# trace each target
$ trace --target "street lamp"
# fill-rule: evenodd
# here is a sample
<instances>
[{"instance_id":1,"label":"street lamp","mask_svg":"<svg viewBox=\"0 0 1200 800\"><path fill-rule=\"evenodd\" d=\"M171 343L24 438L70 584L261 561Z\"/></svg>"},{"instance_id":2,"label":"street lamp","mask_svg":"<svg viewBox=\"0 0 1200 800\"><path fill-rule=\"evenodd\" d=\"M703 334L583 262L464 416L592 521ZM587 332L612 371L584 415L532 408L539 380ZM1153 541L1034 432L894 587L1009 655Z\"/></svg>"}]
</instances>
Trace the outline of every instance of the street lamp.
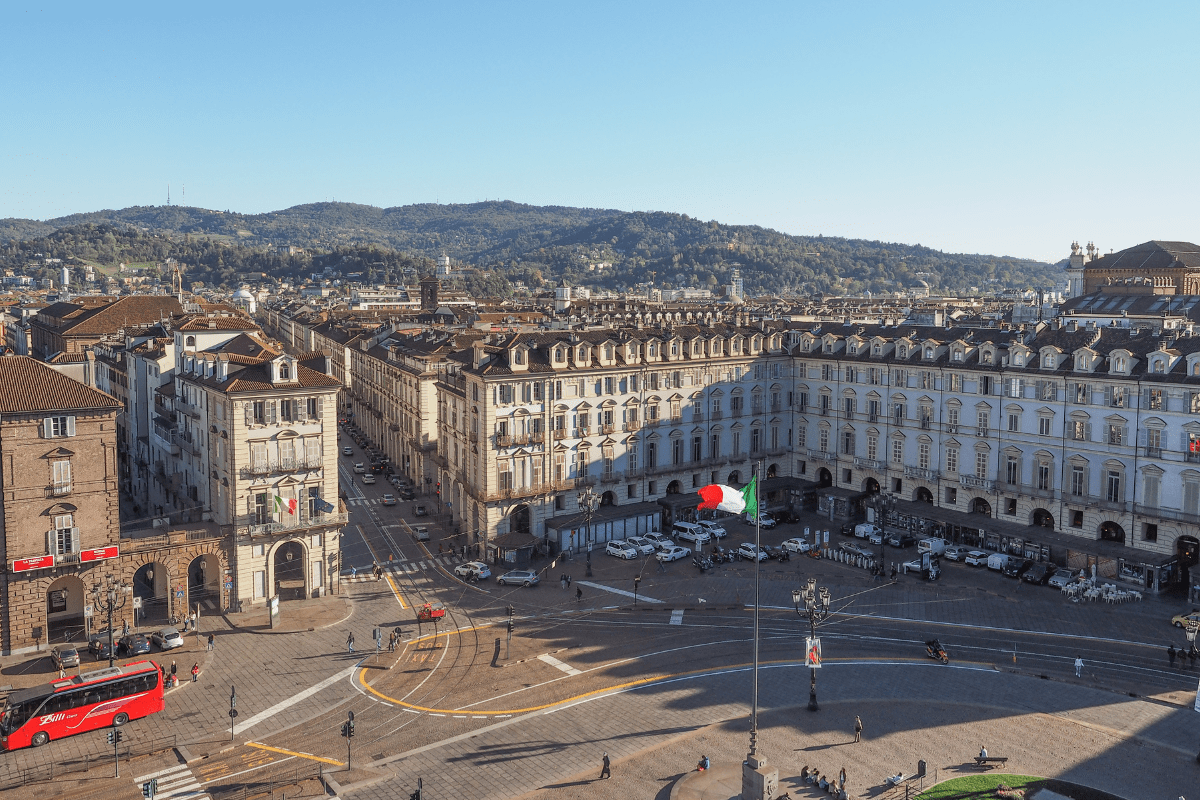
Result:
<instances>
[{"instance_id":1,"label":"street lamp","mask_svg":"<svg viewBox=\"0 0 1200 800\"><path fill-rule=\"evenodd\" d=\"M105 579L96 583L93 588L92 593L94 604L100 611L107 611L109 647L109 667L115 666L114 620L113 613L124 607L126 599L124 595L126 588L114 575L108 575Z\"/></svg>"},{"instance_id":2,"label":"street lamp","mask_svg":"<svg viewBox=\"0 0 1200 800\"><path fill-rule=\"evenodd\" d=\"M792 597L798 615L808 620L810 628L809 647L816 649L816 656L819 660L819 644L816 638L816 626L830 616L830 607L831 597L827 587L817 588L815 579L810 577L805 588L793 590ZM806 660L810 666L810 695L808 707L809 711L818 711L816 691L816 668L821 664L818 660L810 659L806 648Z\"/></svg>"},{"instance_id":3,"label":"street lamp","mask_svg":"<svg viewBox=\"0 0 1200 800\"><path fill-rule=\"evenodd\" d=\"M1186 621L1185 631L1185 635L1189 644L1188 655L1196 651L1196 644L1197 634L1200 629L1200 620L1190 619Z\"/></svg>"},{"instance_id":4,"label":"street lamp","mask_svg":"<svg viewBox=\"0 0 1200 800\"><path fill-rule=\"evenodd\" d=\"M591 557L592 537L591 523L600 502L600 497L594 492L590 486L586 486L577 496L578 506L584 517L585 531L587 544L586 561L586 577L592 577Z\"/></svg>"},{"instance_id":5,"label":"street lamp","mask_svg":"<svg viewBox=\"0 0 1200 800\"><path fill-rule=\"evenodd\" d=\"M889 514L894 514L896 507L896 497L890 493L886 494L875 493L868 502L875 512L876 521L882 533L886 519ZM883 537L881 532L880 543L879 567L882 571L885 564L884 556Z\"/></svg>"}]
</instances>

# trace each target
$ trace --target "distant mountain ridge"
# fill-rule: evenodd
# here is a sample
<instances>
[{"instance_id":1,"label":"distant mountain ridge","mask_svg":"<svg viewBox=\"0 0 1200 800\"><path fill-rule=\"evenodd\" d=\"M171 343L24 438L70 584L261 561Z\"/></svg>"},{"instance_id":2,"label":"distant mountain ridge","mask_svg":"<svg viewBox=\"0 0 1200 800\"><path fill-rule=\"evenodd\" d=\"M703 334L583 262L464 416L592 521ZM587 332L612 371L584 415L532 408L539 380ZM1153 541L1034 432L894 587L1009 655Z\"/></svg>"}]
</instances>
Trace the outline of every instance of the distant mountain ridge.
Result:
<instances>
[{"instance_id":1,"label":"distant mountain ridge","mask_svg":"<svg viewBox=\"0 0 1200 800\"><path fill-rule=\"evenodd\" d=\"M945 290L1057 287L1062 281L1061 267L1026 259L974 254L948 254L921 246L819 236L793 236L757 226L727 225L674 213L527 205L506 200L456 205L423 204L386 208L339 202L314 203L253 215L177 206L138 207L82 213L46 220L0 219L0 250L28 252L37 240L89 237L94 229L132 229L170 241L203 238L229 245L231 266L238 261L232 250L263 250L270 245L294 245L319 252L384 247L418 259L448 255L457 262L531 284L549 280L618 289L646 282L664 286L716 287L729 283L733 268L740 269L748 291L776 294L831 292L889 292L922 286Z\"/></svg>"}]
</instances>

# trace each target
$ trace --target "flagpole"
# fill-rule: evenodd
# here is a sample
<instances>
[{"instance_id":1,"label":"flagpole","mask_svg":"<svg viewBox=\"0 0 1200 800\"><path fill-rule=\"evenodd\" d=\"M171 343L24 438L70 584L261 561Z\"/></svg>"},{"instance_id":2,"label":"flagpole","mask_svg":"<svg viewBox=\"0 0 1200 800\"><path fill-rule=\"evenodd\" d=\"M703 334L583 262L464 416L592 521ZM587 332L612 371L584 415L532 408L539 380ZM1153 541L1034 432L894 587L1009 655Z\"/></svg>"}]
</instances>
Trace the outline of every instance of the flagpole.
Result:
<instances>
[{"instance_id":1,"label":"flagpole","mask_svg":"<svg viewBox=\"0 0 1200 800\"><path fill-rule=\"evenodd\" d=\"M753 758L756 754L758 697L759 643L759 627L760 593L759 589L761 540L761 511L760 507L758 474L761 470L761 461L758 469L752 477L755 505L755 548L754 573L755 603L753 625L753 664L752 707L749 756Z\"/></svg>"}]
</instances>

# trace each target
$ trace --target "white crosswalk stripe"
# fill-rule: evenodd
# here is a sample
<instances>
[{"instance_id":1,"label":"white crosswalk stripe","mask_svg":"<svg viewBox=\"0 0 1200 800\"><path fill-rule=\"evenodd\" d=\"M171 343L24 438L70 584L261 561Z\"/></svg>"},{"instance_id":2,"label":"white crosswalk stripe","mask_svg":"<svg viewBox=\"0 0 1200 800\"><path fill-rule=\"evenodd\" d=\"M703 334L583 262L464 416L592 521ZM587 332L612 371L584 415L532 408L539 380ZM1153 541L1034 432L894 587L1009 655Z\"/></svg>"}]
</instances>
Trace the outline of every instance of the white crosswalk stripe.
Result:
<instances>
[{"instance_id":1,"label":"white crosswalk stripe","mask_svg":"<svg viewBox=\"0 0 1200 800\"><path fill-rule=\"evenodd\" d=\"M209 796L203 789L186 764L176 766L144 775L134 779L135 786L140 790L143 784L154 778L157 782L156 790L154 796L155 800L208 800Z\"/></svg>"},{"instance_id":2,"label":"white crosswalk stripe","mask_svg":"<svg viewBox=\"0 0 1200 800\"><path fill-rule=\"evenodd\" d=\"M397 573L401 572L410 574L436 569L436 565L440 565L444 568L449 570L458 564L457 560L449 556L442 555L416 562L402 561L383 566L384 573ZM343 580L354 582L373 582L375 579L369 567L364 567L355 575L344 575Z\"/></svg>"}]
</instances>

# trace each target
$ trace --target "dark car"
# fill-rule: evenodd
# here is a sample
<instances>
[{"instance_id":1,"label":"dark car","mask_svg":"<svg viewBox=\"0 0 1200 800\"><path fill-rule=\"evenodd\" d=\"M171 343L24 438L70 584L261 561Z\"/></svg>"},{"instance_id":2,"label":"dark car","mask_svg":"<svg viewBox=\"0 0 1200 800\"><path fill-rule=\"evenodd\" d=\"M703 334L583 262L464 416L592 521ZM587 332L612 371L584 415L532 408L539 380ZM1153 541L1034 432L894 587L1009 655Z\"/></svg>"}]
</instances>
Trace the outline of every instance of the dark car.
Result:
<instances>
[{"instance_id":1,"label":"dark car","mask_svg":"<svg viewBox=\"0 0 1200 800\"><path fill-rule=\"evenodd\" d=\"M414 515L419 517L428 515L428 511L425 505L417 505L414 510Z\"/></svg>"},{"instance_id":2,"label":"dark car","mask_svg":"<svg viewBox=\"0 0 1200 800\"><path fill-rule=\"evenodd\" d=\"M1021 560L1010 558L1001 570L1006 577L1021 578L1026 572L1034 566L1035 562L1029 559Z\"/></svg>"},{"instance_id":3,"label":"dark car","mask_svg":"<svg viewBox=\"0 0 1200 800\"><path fill-rule=\"evenodd\" d=\"M902 548L908 547L916 544L917 538L912 534L906 532L904 533L897 533L893 534L887 538L887 543L893 547Z\"/></svg>"},{"instance_id":4,"label":"dark car","mask_svg":"<svg viewBox=\"0 0 1200 800\"><path fill-rule=\"evenodd\" d=\"M109 640L107 631L101 631L91 635L88 644L88 651L98 660L108 659L110 656Z\"/></svg>"},{"instance_id":5,"label":"dark car","mask_svg":"<svg viewBox=\"0 0 1200 800\"><path fill-rule=\"evenodd\" d=\"M151 652L151 645L147 637L139 633L135 633L122 637L118 642L117 649L119 654L123 654L127 656L146 654Z\"/></svg>"},{"instance_id":6,"label":"dark car","mask_svg":"<svg viewBox=\"0 0 1200 800\"><path fill-rule=\"evenodd\" d=\"M1041 563L1036 563L1021 575L1021 579L1027 582L1038 585L1045 585L1056 569L1053 564L1046 562Z\"/></svg>"},{"instance_id":7,"label":"dark car","mask_svg":"<svg viewBox=\"0 0 1200 800\"><path fill-rule=\"evenodd\" d=\"M405 500L413 500L415 497L415 493L411 487L402 487L398 489L398 493L401 498Z\"/></svg>"}]
</instances>

